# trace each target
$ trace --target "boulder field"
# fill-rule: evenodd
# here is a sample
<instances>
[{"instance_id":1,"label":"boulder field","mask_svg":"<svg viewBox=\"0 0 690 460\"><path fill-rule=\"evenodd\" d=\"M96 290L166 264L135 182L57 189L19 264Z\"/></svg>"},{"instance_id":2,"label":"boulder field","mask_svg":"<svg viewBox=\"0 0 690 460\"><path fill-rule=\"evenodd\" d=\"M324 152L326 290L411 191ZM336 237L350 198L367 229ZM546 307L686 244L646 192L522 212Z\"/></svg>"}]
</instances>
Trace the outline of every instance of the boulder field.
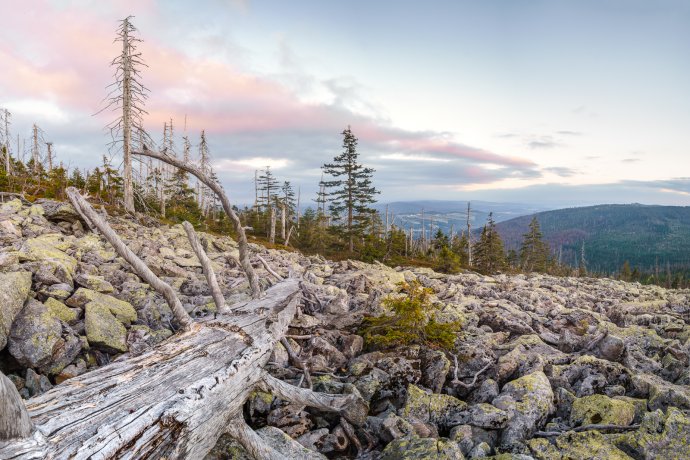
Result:
<instances>
[{"instance_id":1,"label":"boulder field","mask_svg":"<svg viewBox=\"0 0 690 460\"><path fill-rule=\"evenodd\" d=\"M440 274L425 268L387 266L353 261L338 262L250 244L252 253L261 255L278 274L302 273L305 295L287 338L288 348L309 366L314 391L359 394L370 404L366 426L357 429L339 422L337 415L281 401L269 393L255 392L245 406L245 418L266 442L293 458L440 459L486 458L507 459L687 459L690 451L690 292L604 279L523 275ZM22 397L30 398L98 366L144 352L174 334L177 326L165 301L130 269L105 241L87 229L71 205L45 200L29 205L16 199L0 205L0 369L14 384ZM149 218L141 221L112 216L107 219L131 249L158 275L175 289L186 310L197 319L216 314L209 288L181 225L167 226ZM463 325L452 350L439 350L416 345L387 350L368 350L358 332L364 315L385 314L381 299L396 293L398 282L416 280L433 291L432 300L439 308L438 320L459 322ZM237 262L237 244L230 238L200 233L228 304L249 300L249 287ZM275 349L267 369L276 377L297 385L305 377L282 344ZM207 459L246 458L244 450L223 436ZM257 260L255 266L265 287L275 281Z\"/></svg>"}]
</instances>

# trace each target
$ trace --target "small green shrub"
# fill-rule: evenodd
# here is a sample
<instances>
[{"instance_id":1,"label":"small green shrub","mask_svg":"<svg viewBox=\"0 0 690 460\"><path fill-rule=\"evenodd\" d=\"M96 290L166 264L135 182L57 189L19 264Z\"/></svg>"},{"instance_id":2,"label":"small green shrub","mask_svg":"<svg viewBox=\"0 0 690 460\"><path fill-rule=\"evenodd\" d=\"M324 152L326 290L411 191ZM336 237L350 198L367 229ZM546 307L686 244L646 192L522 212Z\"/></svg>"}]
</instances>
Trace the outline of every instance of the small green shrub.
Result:
<instances>
[{"instance_id":1,"label":"small green shrub","mask_svg":"<svg viewBox=\"0 0 690 460\"><path fill-rule=\"evenodd\" d=\"M452 349L456 336L461 327L459 322L443 323L438 322L436 316L436 308L430 301L431 290L422 286L419 282L415 281L411 283L399 283L400 291L404 296L390 296L382 300L383 305L389 312L379 317L370 316L365 317L360 331L368 347L384 349L415 344L424 345L435 348Z\"/></svg>"}]
</instances>

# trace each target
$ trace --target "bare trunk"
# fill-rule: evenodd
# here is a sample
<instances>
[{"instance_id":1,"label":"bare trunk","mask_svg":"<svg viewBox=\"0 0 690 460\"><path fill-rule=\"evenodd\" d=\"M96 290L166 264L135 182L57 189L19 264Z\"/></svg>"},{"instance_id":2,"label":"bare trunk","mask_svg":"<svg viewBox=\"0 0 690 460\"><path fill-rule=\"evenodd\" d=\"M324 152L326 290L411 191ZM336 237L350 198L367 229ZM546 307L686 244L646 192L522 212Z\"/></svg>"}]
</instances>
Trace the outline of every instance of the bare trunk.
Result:
<instances>
[{"instance_id":1,"label":"bare trunk","mask_svg":"<svg viewBox=\"0 0 690 460\"><path fill-rule=\"evenodd\" d=\"M122 59L122 86L123 90L122 99L123 119L122 117L123 129L123 152L124 174L124 201L126 212L134 213L134 204L132 178L132 162L130 153L131 147L132 114L131 85L131 71L132 65L130 52L129 27L128 19L126 19L123 29L124 33L122 39L123 44Z\"/></svg>"},{"instance_id":2,"label":"bare trunk","mask_svg":"<svg viewBox=\"0 0 690 460\"><path fill-rule=\"evenodd\" d=\"M468 257L468 265L471 267L473 264L472 248L471 225L471 215L470 202L468 202L467 209L467 225Z\"/></svg>"},{"instance_id":3,"label":"bare trunk","mask_svg":"<svg viewBox=\"0 0 690 460\"><path fill-rule=\"evenodd\" d=\"M216 194L222 205L225 212L231 220L238 237L238 241L240 257L240 262L250 284L253 298L258 298L261 293L258 277L256 275L250 261L248 244L242 223L237 215L234 211L228 199L221 186L197 168L190 164L187 164L175 158L170 157L164 154L145 149L141 152L132 152L133 155L142 155L163 161L192 174Z\"/></svg>"},{"instance_id":4,"label":"bare trunk","mask_svg":"<svg viewBox=\"0 0 690 460\"><path fill-rule=\"evenodd\" d=\"M286 239L286 223L287 219L286 214L286 206L284 203L281 207L281 238L284 243Z\"/></svg>"},{"instance_id":5,"label":"bare trunk","mask_svg":"<svg viewBox=\"0 0 690 460\"><path fill-rule=\"evenodd\" d=\"M276 219L276 218L274 206L270 206L270 225L269 242L274 245L275 241Z\"/></svg>"}]
</instances>

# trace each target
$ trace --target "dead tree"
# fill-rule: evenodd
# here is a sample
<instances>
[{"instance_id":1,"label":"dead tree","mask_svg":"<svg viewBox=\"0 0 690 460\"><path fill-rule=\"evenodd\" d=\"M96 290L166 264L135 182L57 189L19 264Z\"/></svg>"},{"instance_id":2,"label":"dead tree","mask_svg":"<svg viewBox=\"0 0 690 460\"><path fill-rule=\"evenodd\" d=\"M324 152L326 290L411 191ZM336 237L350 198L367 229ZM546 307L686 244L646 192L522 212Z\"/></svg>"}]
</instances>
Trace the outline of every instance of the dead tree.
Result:
<instances>
[{"instance_id":1,"label":"dead tree","mask_svg":"<svg viewBox=\"0 0 690 460\"><path fill-rule=\"evenodd\" d=\"M301 296L298 279L289 279L268 290L265 297L240 305L229 314L221 314L216 318L193 324L154 348L138 356L125 356L108 365L74 378L23 404L14 385L0 373L0 458L44 459L169 458L203 458L223 433L229 433L256 459L280 459L286 457L268 445L243 421L242 406L253 390L259 388L270 391L283 400L338 413L347 422L361 427L367 420L368 405L357 395L329 395L298 388L268 375L263 369L277 343L283 339L294 316ZM111 243L118 254L133 265L131 253L117 236L111 241L109 237L115 234L109 224L72 188L69 193L77 210L90 226L97 228ZM158 291L161 285L151 285Z\"/></svg>"},{"instance_id":2,"label":"dead tree","mask_svg":"<svg viewBox=\"0 0 690 460\"><path fill-rule=\"evenodd\" d=\"M473 262L472 247L471 224L471 214L470 203L468 200L467 207L467 227L468 261L468 266L472 266Z\"/></svg>"},{"instance_id":3,"label":"dead tree","mask_svg":"<svg viewBox=\"0 0 690 460\"><path fill-rule=\"evenodd\" d=\"M219 200L225 212L233 223L238 239L240 262L250 284L253 298L258 298L261 292L258 278L251 264L249 253L248 244L243 226L238 216L233 209L221 185L192 164L184 162L176 158L171 157L163 153L155 152L151 150L145 149L140 152L136 151L131 152L134 155L141 155L156 159L188 172L196 177L203 184L215 193Z\"/></svg>"},{"instance_id":4,"label":"dead tree","mask_svg":"<svg viewBox=\"0 0 690 460\"><path fill-rule=\"evenodd\" d=\"M141 53L137 51L137 43L142 41L135 36L137 29L130 23L133 16L129 16L121 21L117 31L115 41L122 44L121 53L111 61L111 66L115 68L114 76L115 82L109 86L109 92L106 98L106 105L101 111L108 109L121 110L121 115L113 121L107 125L113 139L112 146L122 142L123 158L124 197L125 209L129 212L134 212L134 199L132 175L132 163L131 154L133 130L143 129L142 115L147 114L143 107L147 96L148 89L141 82L140 68L146 66L141 57Z\"/></svg>"}]
</instances>

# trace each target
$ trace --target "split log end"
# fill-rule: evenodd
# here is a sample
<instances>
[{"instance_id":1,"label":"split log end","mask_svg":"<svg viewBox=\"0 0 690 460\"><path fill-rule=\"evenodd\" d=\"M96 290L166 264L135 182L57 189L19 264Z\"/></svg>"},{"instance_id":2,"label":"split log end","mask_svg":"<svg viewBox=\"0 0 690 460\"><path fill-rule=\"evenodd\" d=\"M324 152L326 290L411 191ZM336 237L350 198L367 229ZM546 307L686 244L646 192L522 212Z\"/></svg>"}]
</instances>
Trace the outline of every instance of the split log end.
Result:
<instances>
[{"instance_id":1,"label":"split log end","mask_svg":"<svg viewBox=\"0 0 690 460\"><path fill-rule=\"evenodd\" d=\"M33 428L28 412L14 384L0 371L0 440L7 440L19 438L26 438L30 436Z\"/></svg>"}]
</instances>

